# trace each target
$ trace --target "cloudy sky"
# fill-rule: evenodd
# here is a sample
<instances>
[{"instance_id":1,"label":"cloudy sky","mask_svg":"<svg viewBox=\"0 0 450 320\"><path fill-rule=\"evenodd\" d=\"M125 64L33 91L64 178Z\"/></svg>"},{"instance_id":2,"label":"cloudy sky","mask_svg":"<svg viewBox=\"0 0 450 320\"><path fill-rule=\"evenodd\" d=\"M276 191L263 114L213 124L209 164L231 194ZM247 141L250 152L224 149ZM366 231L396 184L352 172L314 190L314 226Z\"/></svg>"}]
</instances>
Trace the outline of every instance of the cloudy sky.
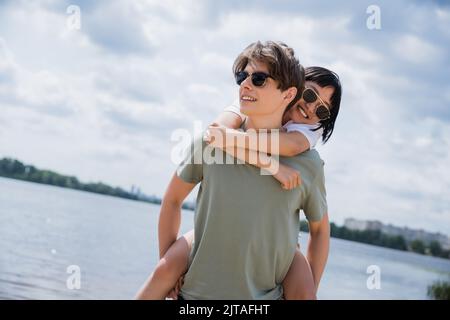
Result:
<instances>
[{"instance_id":1,"label":"cloudy sky","mask_svg":"<svg viewBox=\"0 0 450 320\"><path fill-rule=\"evenodd\" d=\"M326 164L326 178L331 220L341 224L346 217L370 219L450 234L450 6L443 1L305 1L210 1L158 0L138 1L6 1L2 0L0 7L0 157L13 157L36 166L78 176L83 181L99 181L129 189L135 184L148 194L162 195L176 165L171 160L171 151L176 144L170 137L180 127L192 132L196 121L205 126L238 94L230 69L234 59L243 48L256 40L281 40L293 47L304 66L319 65L332 69L340 75L344 88L341 110L333 136L327 144L318 148ZM378 5L381 15L381 29L372 30L367 27L369 5ZM74 28L74 14L69 5L76 5L81 11L81 29Z\"/></svg>"}]
</instances>

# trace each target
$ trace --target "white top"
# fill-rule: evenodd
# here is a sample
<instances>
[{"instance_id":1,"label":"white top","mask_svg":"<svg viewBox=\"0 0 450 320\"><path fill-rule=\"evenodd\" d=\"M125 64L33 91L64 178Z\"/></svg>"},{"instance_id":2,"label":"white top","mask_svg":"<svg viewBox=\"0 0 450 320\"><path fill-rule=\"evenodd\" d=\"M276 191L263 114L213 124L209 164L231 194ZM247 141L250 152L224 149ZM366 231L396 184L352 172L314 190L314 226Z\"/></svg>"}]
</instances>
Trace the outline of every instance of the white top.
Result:
<instances>
[{"instance_id":1,"label":"white top","mask_svg":"<svg viewBox=\"0 0 450 320\"><path fill-rule=\"evenodd\" d=\"M296 123L292 121L288 121L283 127L287 132L292 132L296 131L304 135L308 141L310 145L310 149L314 148L317 142L321 137L323 132L323 128L315 131L310 130L318 127L317 123L313 125L307 124ZM240 112L240 108L237 100L223 110L226 111L232 112L239 115L244 122L246 116Z\"/></svg>"}]
</instances>

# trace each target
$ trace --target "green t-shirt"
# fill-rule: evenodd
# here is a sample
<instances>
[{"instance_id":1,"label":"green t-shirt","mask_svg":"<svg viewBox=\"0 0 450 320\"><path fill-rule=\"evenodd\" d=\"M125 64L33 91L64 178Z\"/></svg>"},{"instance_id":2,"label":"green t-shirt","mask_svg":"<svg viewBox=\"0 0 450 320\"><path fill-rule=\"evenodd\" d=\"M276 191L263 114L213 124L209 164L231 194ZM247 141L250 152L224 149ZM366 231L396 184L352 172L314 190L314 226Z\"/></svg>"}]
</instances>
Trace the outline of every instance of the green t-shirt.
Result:
<instances>
[{"instance_id":1,"label":"green t-shirt","mask_svg":"<svg viewBox=\"0 0 450 320\"><path fill-rule=\"evenodd\" d=\"M206 145L200 138L191 145L191 151L177 169L177 175L184 181L190 183L200 183L194 220L195 238L189 261L189 269L185 276L181 294L184 299L281 299L283 292L281 284L289 268L294 256L299 230L299 210L302 209L309 221L319 221L327 211L326 196L324 181L323 162L315 149L293 157L280 157L280 162L301 172L302 185L292 190L283 190L279 182L269 175L262 175L259 168L246 164L217 164L205 159L202 155L207 154L232 162L234 159L219 149L214 149Z\"/></svg>"}]
</instances>

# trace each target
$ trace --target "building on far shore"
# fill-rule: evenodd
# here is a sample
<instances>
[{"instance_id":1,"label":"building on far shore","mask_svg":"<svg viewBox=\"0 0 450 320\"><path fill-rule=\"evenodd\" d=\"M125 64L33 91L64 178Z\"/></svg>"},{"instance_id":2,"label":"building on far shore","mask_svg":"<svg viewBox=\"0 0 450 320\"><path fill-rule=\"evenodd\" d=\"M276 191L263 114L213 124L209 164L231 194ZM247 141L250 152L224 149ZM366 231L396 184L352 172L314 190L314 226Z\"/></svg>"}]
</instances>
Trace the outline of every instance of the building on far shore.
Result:
<instances>
[{"instance_id":1,"label":"building on far shore","mask_svg":"<svg viewBox=\"0 0 450 320\"><path fill-rule=\"evenodd\" d=\"M379 221L374 221L360 220L352 218L347 218L344 222L344 226L349 229L354 230L362 231L367 230L378 230L388 235L395 236L402 236L408 242L415 240L420 240L427 244L433 241L437 241L441 246L444 250L450 250L450 241L449 237L440 233L434 233L428 232L423 230L411 229L407 227L400 227L394 226L390 224L386 225Z\"/></svg>"}]
</instances>

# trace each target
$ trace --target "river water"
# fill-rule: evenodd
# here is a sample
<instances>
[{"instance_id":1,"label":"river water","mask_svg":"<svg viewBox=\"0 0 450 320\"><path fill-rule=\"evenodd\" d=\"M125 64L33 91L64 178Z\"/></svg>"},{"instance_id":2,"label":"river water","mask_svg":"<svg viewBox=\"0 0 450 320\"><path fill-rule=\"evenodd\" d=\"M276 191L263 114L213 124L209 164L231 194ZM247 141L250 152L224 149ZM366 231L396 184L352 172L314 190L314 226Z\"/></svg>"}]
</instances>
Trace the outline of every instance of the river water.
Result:
<instances>
[{"instance_id":1,"label":"river water","mask_svg":"<svg viewBox=\"0 0 450 320\"><path fill-rule=\"evenodd\" d=\"M137 291L156 263L158 258L157 229L159 206L140 202L9 179L0 178L0 299L132 299ZM427 299L427 286L437 279L448 279L450 275L450 260L431 257L336 239L332 239L329 259L318 294L318 299ZM193 227L193 212L183 211L181 231L185 232ZM379 271L380 287L374 287L368 279L373 279L373 270ZM301 234L301 247L306 248L307 234ZM80 273L79 282L73 282L73 271Z\"/></svg>"}]
</instances>

